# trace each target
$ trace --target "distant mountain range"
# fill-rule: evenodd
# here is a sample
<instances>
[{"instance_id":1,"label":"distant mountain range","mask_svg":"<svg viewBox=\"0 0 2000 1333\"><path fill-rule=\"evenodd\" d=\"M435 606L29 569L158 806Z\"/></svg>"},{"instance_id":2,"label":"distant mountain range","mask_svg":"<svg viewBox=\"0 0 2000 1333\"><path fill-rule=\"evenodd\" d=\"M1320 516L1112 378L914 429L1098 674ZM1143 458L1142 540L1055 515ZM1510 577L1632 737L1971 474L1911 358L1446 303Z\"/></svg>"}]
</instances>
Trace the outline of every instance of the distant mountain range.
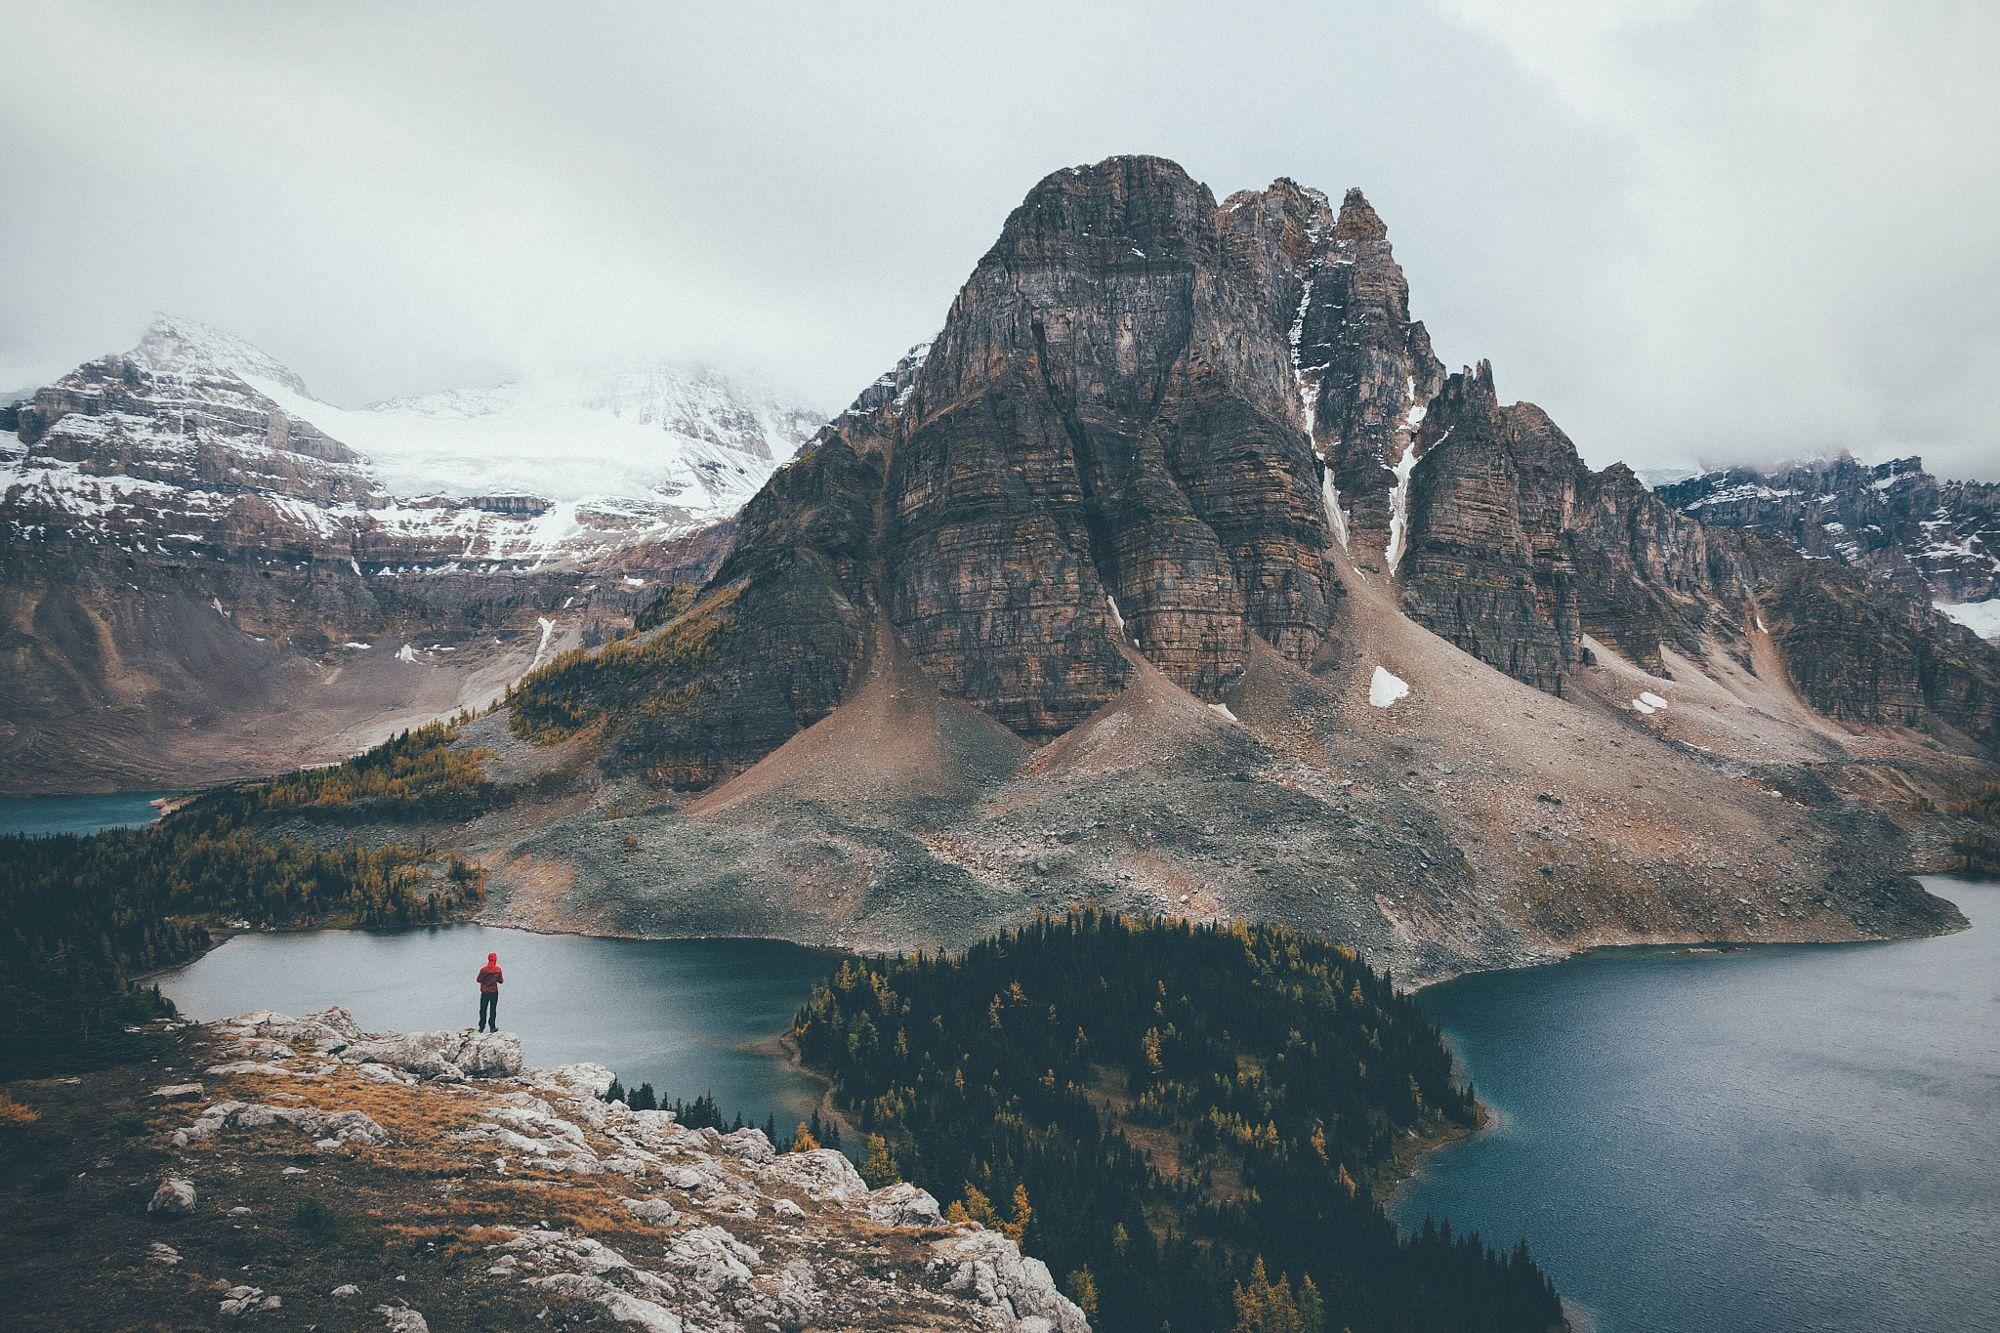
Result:
<instances>
[{"instance_id":1,"label":"distant mountain range","mask_svg":"<svg viewBox=\"0 0 2000 1333\"><path fill-rule=\"evenodd\" d=\"M1705 524L1763 532L1779 538L1805 559L1835 561L1862 571L1911 596L1919 598L1990 641L2000 637L2000 484L1940 480L1923 471L1921 458L1903 458L1869 466L1844 455L1766 471L1743 468L1709 472L1657 488L1661 499Z\"/></svg>"},{"instance_id":2,"label":"distant mountain range","mask_svg":"<svg viewBox=\"0 0 2000 1333\"><path fill-rule=\"evenodd\" d=\"M707 571L727 533L719 525L822 425L821 417L703 367L656 364L345 409L316 400L296 374L243 340L185 319L160 318L131 351L91 361L0 414L0 552L13 689L1 710L9 789L183 784L341 758L386 729L491 698L534 660L623 624L666 581Z\"/></svg>"},{"instance_id":3,"label":"distant mountain range","mask_svg":"<svg viewBox=\"0 0 2000 1333\"><path fill-rule=\"evenodd\" d=\"M602 932L772 935L875 947L964 942L1028 911L1092 899L1117 909L1284 920L1359 946L1409 979L1550 957L1574 946L1654 940L1870 938L1947 927L1959 918L1906 873L1939 862L1950 823L1936 808L1993 771L2000 735L2000 653L1860 557L1823 558L1806 531L1710 520L1693 481L1654 490L1623 464L1593 471L1546 412L1501 398L1487 363L1448 372L1435 356L1380 218L1358 190L1338 201L1288 180L1221 200L1164 159L1126 156L1054 173L1030 190L954 300L938 335L876 381L742 508L727 553L699 591L647 606L629 636L549 662L448 741L483 764L491 803L463 827L344 809L375 837L430 838L486 865L495 920ZM1928 589L1977 590L1924 545L1910 548ZM1912 508L1900 541L1946 530ZM1889 497L1918 481L1874 477L1862 490Z\"/></svg>"}]
</instances>

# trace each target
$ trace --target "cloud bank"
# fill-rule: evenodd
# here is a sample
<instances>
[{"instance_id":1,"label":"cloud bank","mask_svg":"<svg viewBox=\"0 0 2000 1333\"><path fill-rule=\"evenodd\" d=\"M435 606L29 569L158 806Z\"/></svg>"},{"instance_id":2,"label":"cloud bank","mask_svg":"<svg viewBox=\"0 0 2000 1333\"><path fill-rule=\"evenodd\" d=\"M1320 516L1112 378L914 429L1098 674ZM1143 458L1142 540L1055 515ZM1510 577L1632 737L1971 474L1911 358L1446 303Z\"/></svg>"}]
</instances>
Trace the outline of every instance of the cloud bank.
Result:
<instances>
[{"instance_id":1,"label":"cloud bank","mask_svg":"<svg viewBox=\"0 0 2000 1333\"><path fill-rule=\"evenodd\" d=\"M2000 259L1991 238L2000 191L1999 7L1983 3L1607 3L1566 0L1309 5L406 5L118 4L53 1L0 12L0 46L15 54L0 90L0 158L10 165L0 228L0 390L33 384L133 340L155 308L203 319L258 342L339 403L496 380L541 366L659 354L716 359L831 409L938 325L957 287L1025 190L1050 170L1134 150L1174 157L1221 194L1286 174L1334 193L1359 184L1383 214L1441 355L1455 363L1491 356L1502 393L1544 405L1593 461L1665 467L1848 450L1869 458L1916 451L1946 474L2000 478Z\"/></svg>"}]
</instances>

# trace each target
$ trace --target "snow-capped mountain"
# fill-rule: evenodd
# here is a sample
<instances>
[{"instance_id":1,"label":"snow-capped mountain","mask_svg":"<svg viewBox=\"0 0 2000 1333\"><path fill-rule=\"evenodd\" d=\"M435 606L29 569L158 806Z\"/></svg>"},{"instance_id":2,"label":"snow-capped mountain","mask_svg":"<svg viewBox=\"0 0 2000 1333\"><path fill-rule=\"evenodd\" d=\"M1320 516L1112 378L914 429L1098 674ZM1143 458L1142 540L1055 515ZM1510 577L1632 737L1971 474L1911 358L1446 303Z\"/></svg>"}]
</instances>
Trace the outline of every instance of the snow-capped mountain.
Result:
<instances>
[{"instance_id":1,"label":"snow-capped mountain","mask_svg":"<svg viewBox=\"0 0 2000 1333\"><path fill-rule=\"evenodd\" d=\"M546 654L617 629L666 582L705 573L726 539L725 521L822 423L817 415L706 368L653 363L592 376L553 377L347 409L315 399L301 377L244 340L191 321L161 317L132 350L90 362L0 411L0 588L6 612L4 658L16 687L0 707L0 747L60 789L205 780L349 754L390 718L404 724L485 699ZM291 725L261 747L242 742L273 709Z\"/></svg>"},{"instance_id":2,"label":"snow-capped mountain","mask_svg":"<svg viewBox=\"0 0 2000 1333\"><path fill-rule=\"evenodd\" d=\"M1662 500L1709 525L1760 530L1781 538L1802 556L1855 566L1924 601L1987 640L2000 640L2000 484L1938 479L1925 471L1920 458L1895 459L1871 466L1844 455L1762 471L1748 468L1709 472L1658 489Z\"/></svg>"},{"instance_id":3,"label":"snow-capped mountain","mask_svg":"<svg viewBox=\"0 0 2000 1333\"><path fill-rule=\"evenodd\" d=\"M640 364L597 375L564 375L345 408L314 398L298 375L239 338L191 321L162 316L130 353L88 364L41 392L16 415L23 445L11 448L0 483L83 517L110 507L142 512L147 503L198 510L229 506L243 491L291 500L282 513L323 539L380 528L408 538L439 537L461 558L519 560L588 555L633 539L684 532L728 517L824 423L824 417L700 365ZM328 475L301 490L300 464L265 473L280 454L316 458ZM173 496L155 488L179 484L197 494L216 473L217 447L233 455L222 470L227 492Z\"/></svg>"},{"instance_id":4,"label":"snow-capped mountain","mask_svg":"<svg viewBox=\"0 0 2000 1333\"><path fill-rule=\"evenodd\" d=\"M243 378L290 414L310 422L360 453L389 492L398 495L533 494L558 505L669 506L700 522L728 517L825 422L821 416L757 392L705 368L652 364L596 376L565 375L381 402L359 410L331 407L277 381L249 373Z\"/></svg>"}]
</instances>

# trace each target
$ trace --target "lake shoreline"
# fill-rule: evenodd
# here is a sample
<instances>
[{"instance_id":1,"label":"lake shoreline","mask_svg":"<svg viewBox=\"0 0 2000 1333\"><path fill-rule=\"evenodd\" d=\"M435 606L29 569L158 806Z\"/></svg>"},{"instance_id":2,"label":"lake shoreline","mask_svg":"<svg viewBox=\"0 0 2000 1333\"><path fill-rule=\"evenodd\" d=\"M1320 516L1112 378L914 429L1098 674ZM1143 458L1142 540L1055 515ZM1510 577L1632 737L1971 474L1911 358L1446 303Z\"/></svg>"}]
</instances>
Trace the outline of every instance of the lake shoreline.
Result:
<instances>
[{"instance_id":1,"label":"lake shoreline","mask_svg":"<svg viewBox=\"0 0 2000 1333\"><path fill-rule=\"evenodd\" d=\"M1925 890L1958 906L1966 926L1883 940L1683 941L1592 946L1543 966L1481 970L1420 990L1468 1078L1505 1110L1474 1133L1427 1146L1382 1202L1404 1234L1434 1214L1504 1250L1521 1236L1556 1283L1576 1333L1598 1328L1688 1330L1752 1325L1780 1333L1873 1327L1885 1308L1923 1311L1910 1326L1996 1329L1976 1303L1983 1263L1967 1245L1993 1215L1980 1197L2000 1161L1976 1134L1979 1091L1994 1075L1991 1051L1938 1017L1992 1012L1988 985L2000 884L1926 875ZM1807 1126L1773 1105L1773 1099L1833 1108ZM1711 1290L1691 1305L1672 1272L1703 1272ZM1639 1179L1655 1197L1635 1209L1629 1189ZM1712 1143L1714 1125L1737 1125L1738 1140ZM1890 1180L1916 1181L1924 1197L1904 1196Z\"/></svg>"}]
</instances>

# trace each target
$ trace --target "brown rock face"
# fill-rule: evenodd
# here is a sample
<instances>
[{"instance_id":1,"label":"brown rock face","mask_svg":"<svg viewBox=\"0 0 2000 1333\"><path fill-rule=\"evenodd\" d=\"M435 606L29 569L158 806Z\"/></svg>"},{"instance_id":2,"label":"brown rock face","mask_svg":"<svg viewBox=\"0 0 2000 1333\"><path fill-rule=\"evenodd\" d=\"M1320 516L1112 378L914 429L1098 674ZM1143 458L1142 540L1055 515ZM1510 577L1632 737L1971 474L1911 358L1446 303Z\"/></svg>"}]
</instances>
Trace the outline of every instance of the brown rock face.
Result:
<instances>
[{"instance_id":1,"label":"brown rock face","mask_svg":"<svg viewBox=\"0 0 2000 1333\"><path fill-rule=\"evenodd\" d=\"M741 766L742 757L762 755L830 712L847 691L854 666L861 658L872 613L866 590L881 479L879 455L856 452L854 435L834 433L817 447L811 459L780 471L741 514L737 543L692 609L647 637L624 642L577 663L597 710L625 724L618 747L625 759L670 786L703 787ZM550 693L529 682L516 718L539 719L538 706Z\"/></svg>"},{"instance_id":2,"label":"brown rock face","mask_svg":"<svg viewBox=\"0 0 2000 1333\"><path fill-rule=\"evenodd\" d=\"M1785 659L1787 672L1803 697L1817 710L1840 720L1932 731L1943 723L1971 736L1990 749L2000 748L2000 651L1915 600L1886 596L1862 574L1826 560L1796 560L1761 596L1762 614Z\"/></svg>"},{"instance_id":3,"label":"brown rock face","mask_svg":"<svg viewBox=\"0 0 2000 1333\"><path fill-rule=\"evenodd\" d=\"M1729 639L1743 627L1743 578L1735 562L1711 545L1702 526L1659 501L1623 463L1580 476L1575 517L1577 536L1572 553L1577 572L1578 610L1583 630L1656 674L1663 668L1660 651L1663 642L1692 658L1704 657L1703 631Z\"/></svg>"},{"instance_id":4,"label":"brown rock face","mask_svg":"<svg viewBox=\"0 0 2000 1333\"><path fill-rule=\"evenodd\" d=\"M1503 410L1496 401L1490 369L1483 361L1477 369L1452 375L1432 404L1416 446L1420 456L1408 483L1406 531L1395 570L1401 577L1404 607L1412 617L1475 656L1538 688L1561 694L1563 677L1576 656L1578 629L1571 545L1577 474L1581 469L1572 446L1538 409L1523 405Z\"/></svg>"},{"instance_id":5,"label":"brown rock face","mask_svg":"<svg viewBox=\"0 0 2000 1333\"><path fill-rule=\"evenodd\" d=\"M1109 596L1136 643L1172 679L1208 699L1240 674L1252 631L1303 661L1330 621L1320 554L1327 542L1317 463L1298 425L1291 368L1259 274L1225 245L1212 196L1177 167L1155 158L1127 158L1048 177L1017 210L960 295L922 373L890 475L890 614L916 658L942 684L1028 736L1059 732L1107 700L1124 675Z\"/></svg>"},{"instance_id":6,"label":"brown rock face","mask_svg":"<svg viewBox=\"0 0 2000 1333\"><path fill-rule=\"evenodd\" d=\"M1354 555L1371 563L1388 541L1396 464L1414 440L1426 408L1445 380L1423 324L1410 318L1408 284L1391 251L1384 224L1359 190L1348 190L1336 217L1322 193L1282 180L1262 192L1233 195L1224 208L1224 221L1237 247L1261 258L1271 299L1287 325L1309 429L1328 469Z\"/></svg>"},{"instance_id":7,"label":"brown rock face","mask_svg":"<svg viewBox=\"0 0 2000 1333\"><path fill-rule=\"evenodd\" d=\"M1499 403L1488 366L1444 377L1375 211L1352 190L1335 213L1325 196L1285 179L1217 206L1208 189L1159 158L1125 157L1055 173L1033 188L959 293L936 340L904 357L745 509L732 555L684 615L533 681L516 696L516 722L531 734L609 721L624 761L679 786L703 786L747 766L845 699L871 643L892 647L941 689L1031 740L1061 735L1118 696L1131 680L1133 648L1189 693L1213 702L1243 674L1257 639L1308 667L1332 626L1335 588L1326 551L1338 540L1361 567L1389 573L1407 614L1471 654L1529 684L1560 695L1590 633L1654 671L1666 644L1694 657L1738 635L1749 607L1745 566L1618 467L1596 474L1540 408Z\"/></svg>"}]
</instances>

